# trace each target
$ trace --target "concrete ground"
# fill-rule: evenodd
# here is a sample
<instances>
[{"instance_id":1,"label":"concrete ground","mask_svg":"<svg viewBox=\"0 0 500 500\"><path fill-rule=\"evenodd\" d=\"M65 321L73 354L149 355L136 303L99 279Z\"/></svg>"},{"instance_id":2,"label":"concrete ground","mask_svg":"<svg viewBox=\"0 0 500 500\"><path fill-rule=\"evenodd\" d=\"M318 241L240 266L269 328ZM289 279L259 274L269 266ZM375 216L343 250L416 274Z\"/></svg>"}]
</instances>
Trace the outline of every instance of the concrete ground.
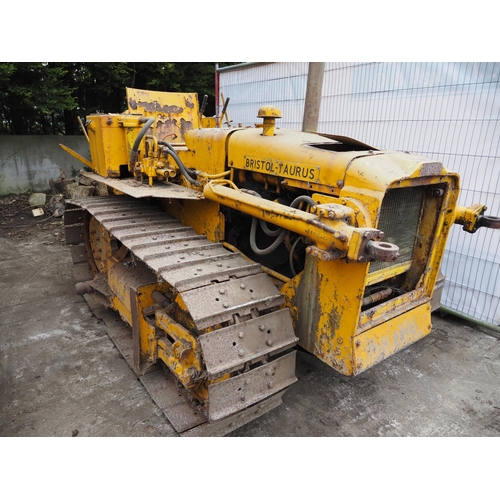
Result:
<instances>
[{"instance_id":1,"label":"concrete ground","mask_svg":"<svg viewBox=\"0 0 500 500\"><path fill-rule=\"evenodd\" d=\"M44 216L34 219L25 201L4 201L0 211L0 437L31 436L160 436L173 437L177 435L107 336L103 323L92 314L83 298L74 294L70 254L65 245L61 219ZM434 316L434 328L430 335L353 379L345 378L303 350L298 352L297 371L298 381L285 394L282 405L249 424L234 431L230 436L482 436L500 436L500 336L492 331L469 324L450 316L443 318L438 314ZM15 211L4 210L7 202L17 207Z\"/></svg>"}]
</instances>

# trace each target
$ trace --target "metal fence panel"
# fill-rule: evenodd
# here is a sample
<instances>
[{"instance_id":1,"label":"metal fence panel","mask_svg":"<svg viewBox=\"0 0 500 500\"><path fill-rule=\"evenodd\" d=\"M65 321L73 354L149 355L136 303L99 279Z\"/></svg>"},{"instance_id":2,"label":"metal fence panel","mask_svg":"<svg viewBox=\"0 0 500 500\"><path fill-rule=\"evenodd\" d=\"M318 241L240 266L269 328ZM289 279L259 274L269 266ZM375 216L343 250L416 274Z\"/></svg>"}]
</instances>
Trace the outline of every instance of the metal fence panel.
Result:
<instances>
[{"instance_id":1,"label":"metal fence panel","mask_svg":"<svg viewBox=\"0 0 500 500\"><path fill-rule=\"evenodd\" d=\"M318 131L348 136L381 148L412 152L443 162L447 169L460 173L462 189L459 204L468 205L480 202L486 204L490 215L500 215L500 125L500 63L455 63L437 62L387 63L326 63ZM500 231L481 229L472 236L453 226L441 268L446 277L442 301L443 305L480 320L496 325L500 323ZM220 87L225 96L231 98L230 116L234 124L253 125L256 121L257 110L263 104L277 105L282 111L281 128L301 129L308 63L273 63L220 73Z\"/></svg>"},{"instance_id":2,"label":"metal fence panel","mask_svg":"<svg viewBox=\"0 0 500 500\"><path fill-rule=\"evenodd\" d=\"M234 70L220 72L220 90L223 95L230 98L230 102L228 110L233 125L252 126L258 122L257 116L259 108L264 105L274 105L280 108L283 117L277 125L282 128L293 129L301 129L308 70L308 63L272 63L255 65Z\"/></svg>"}]
</instances>

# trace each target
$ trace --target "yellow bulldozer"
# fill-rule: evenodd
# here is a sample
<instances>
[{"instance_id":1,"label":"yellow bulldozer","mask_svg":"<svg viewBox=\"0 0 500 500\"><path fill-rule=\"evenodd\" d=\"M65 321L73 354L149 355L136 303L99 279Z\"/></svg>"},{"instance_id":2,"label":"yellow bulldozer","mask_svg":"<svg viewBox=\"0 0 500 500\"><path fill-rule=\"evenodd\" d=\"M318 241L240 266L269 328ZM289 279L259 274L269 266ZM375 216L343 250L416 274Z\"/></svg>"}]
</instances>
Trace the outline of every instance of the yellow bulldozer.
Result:
<instances>
[{"instance_id":1,"label":"yellow bulldozer","mask_svg":"<svg viewBox=\"0 0 500 500\"><path fill-rule=\"evenodd\" d=\"M127 109L124 113L88 115L84 130L90 146L90 161L66 149L88 167L83 175L97 186L101 195L67 201L65 215L66 240L72 251L78 294L88 294L118 313L130 327L131 365L180 435L223 435L279 405L284 391L296 381L295 368L296 344L344 375L353 377L430 333L432 299L450 226L456 222L472 233L482 226L499 228L500 218L484 216L486 206L458 207L459 175L446 171L441 163L411 154L378 149L347 137L279 129L280 110L270 105L255 111L261 122L252 127L217 127L214 118L205 118L196 94L157 92L127 88Z\"/></svg>"}]
</instances>

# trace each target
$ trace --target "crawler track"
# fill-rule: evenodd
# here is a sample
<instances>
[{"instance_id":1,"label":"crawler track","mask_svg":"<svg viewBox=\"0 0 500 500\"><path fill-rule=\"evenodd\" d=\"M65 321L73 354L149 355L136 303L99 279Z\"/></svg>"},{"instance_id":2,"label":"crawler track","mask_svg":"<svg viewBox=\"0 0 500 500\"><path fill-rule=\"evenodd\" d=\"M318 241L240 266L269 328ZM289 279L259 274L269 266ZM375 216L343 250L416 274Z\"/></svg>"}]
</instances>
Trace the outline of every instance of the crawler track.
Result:
<instances>
[{"instance_id":1,"label":"crawler track","mask_svg":"<svg viewBox=\"0 0 500 500\"><path fill-rule=\"evenodd\" d=\"M284 299L260 265L246 260L239 253L229 252L221 243L213 243L144 200L118 196L74 199L67 203L65 215L66 240L73 257L75 280L89 285L100 292L101 303L112 304L105 276L99 266L98 251L90 245L88 221L93 217L112 237L130 252L131 261L144 276L152 275L158 283L168 284L173 294L175 304L182 304L188 313L180 316L180 325L196 335L203 362L203 369L199 377L205 381L209 402L201 408L189 391L180 387L172 373L164 374L158 362L144 373L139 365L139 346L134 340L133 323L129 334L115 335L114 340L153 398L179 433L186 435L223 435L268 411L281 403L281 395L295 380L295 352L290 350L297 342L288 310L283 308ZM95 293L87 301L97 307ZM106 322L112 311L101 313Z\"/></svg>"}]
</instances>

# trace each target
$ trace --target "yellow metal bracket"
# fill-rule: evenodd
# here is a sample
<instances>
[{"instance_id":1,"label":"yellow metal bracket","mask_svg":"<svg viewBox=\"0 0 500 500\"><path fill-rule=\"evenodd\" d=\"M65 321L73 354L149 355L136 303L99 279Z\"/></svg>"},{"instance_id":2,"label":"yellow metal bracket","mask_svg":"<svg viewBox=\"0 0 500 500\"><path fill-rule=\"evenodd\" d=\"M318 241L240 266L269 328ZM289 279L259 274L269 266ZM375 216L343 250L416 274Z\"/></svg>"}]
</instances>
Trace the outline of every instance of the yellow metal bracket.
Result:
<instances>
[{"instance_id":1,"label":"yellow metal bracket","mask_svg":"<svg viewBox=\"0 0 500 500\"><path fill-rule=\"evenodd\" d=\"M484 205L480 204L476 204L471 207L457 206L455 210L455 219L454 223L458 224L463 226L463 230L470 233L475 233L479 227L479 222L480 218L486 210L488 208Z\"/></svg>"},{"instance_id":2,"label":"yellow metal bracket","mask_svg":"<svg viewBox=\"0 0 500 500\"><path fill-rule=\"evenodd\" d=\"M168 335L158 339L158 355L176 375L185 387L192 387L197 381L202 370L197 342L194 336L186 329L181 325L175 321L166 313L160 310L156 312L156 326Z\"/></svg>"}]
</instances>

